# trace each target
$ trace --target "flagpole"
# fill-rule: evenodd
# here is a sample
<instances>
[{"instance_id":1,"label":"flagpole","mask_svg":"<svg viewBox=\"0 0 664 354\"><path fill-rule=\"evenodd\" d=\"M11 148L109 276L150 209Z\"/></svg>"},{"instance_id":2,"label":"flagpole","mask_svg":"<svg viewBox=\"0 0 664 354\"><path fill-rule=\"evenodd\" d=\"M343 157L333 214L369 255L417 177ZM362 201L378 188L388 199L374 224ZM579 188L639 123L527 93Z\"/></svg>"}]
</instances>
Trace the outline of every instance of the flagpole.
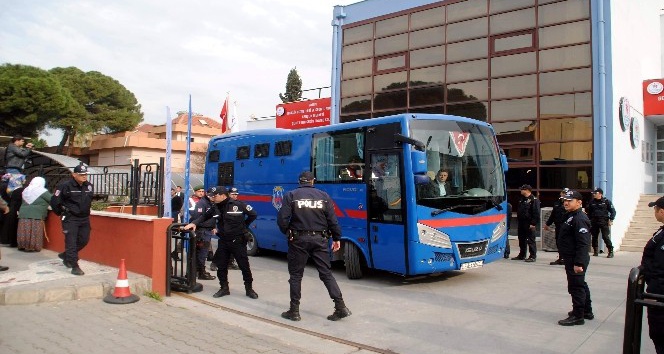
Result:
<instances>
[{"instance_id":1,"label":"flagpole","mask_svg":"<svg viewBox=\"0 0 664 354\"><path fill-rule=\"evenodd\" d=\"M165 171L164 180L164 197L163 201L164 205L164 217L174 217L171 213L171 202L170 189L172 185L171 163L172 149L172 121L170 117L170 109L167 105L166 110L166 153L164 171Z\"/></svg>"},{"instance_id":2,"label":"flagpole","mask_svg":"<svg viewBox=\"0 0 664 354\"><path fill-rule=\"evenodd\" d=\"M188 124L187 131L186 156L185 161L185 172L184 189L183 203L186 207L183 208L183 222L189 222L189 202L190 180L190 154L191 156L190 147L191 141L192 119L192 104L191 93L189 96Z\"/></svg>"}]
</instances>

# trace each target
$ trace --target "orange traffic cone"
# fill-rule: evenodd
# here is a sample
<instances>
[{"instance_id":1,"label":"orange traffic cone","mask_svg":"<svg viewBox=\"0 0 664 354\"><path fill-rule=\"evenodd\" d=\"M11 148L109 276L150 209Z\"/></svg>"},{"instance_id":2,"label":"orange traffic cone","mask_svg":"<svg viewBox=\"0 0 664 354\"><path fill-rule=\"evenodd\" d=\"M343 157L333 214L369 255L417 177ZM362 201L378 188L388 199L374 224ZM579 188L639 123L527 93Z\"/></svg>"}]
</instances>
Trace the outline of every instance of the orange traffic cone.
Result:
<instances>
[{"instance_id":1,"label":"orange traffic cone","mask_svg":"<svg viewBox=\"0 0 664 354\"><path fill-rule=\"evenodd\" d=\"M118 304L127 304L136 302L141 299L136 295L131 294L125 266L125 260L121 259L120 267L118 276L115 288L113 293L108 295L103 299L105 303Z\"/></svg>"}]
</instances>

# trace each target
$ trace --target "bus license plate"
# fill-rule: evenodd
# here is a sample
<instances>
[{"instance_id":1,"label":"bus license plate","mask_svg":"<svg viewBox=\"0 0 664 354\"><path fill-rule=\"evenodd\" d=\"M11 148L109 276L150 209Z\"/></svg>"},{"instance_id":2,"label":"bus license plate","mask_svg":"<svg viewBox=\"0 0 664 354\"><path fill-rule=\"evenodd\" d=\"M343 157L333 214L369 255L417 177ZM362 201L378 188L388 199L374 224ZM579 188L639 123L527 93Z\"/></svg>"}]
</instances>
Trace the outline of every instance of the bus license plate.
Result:
<instances>
[{"instance_id":1,"label":"bus license plate","mask_svg":"<svg viewBox=\"0 0 664 354\"><path fill-rule=\"evenodd\" d=\"M483 266L483 260L478 260L480 261L469 262L461 264L460 270L467 270L471 269L480 268Z\"/></svg>"}]
</instances>

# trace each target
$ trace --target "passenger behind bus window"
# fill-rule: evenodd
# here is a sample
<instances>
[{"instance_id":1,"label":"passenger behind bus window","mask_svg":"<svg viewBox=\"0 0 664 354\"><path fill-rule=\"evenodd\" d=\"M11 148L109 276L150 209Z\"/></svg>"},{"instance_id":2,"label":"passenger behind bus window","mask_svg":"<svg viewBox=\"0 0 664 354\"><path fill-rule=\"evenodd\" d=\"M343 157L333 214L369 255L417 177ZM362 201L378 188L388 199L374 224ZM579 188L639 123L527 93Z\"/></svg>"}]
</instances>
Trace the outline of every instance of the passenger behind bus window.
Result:
<instances>
[{"instance_id":1,"label":"passenger behind bus window","mask_svg":"<svg viewBox=\"0 0 664 354\"><path fill-rule=\"evenodd\" d=\"M383 221L384 219L383 214L388 210L388 206L384 199L378 196L376 189L372 186L370 186L370 196L369 200L370 206L370 211L369 216L371 220Z\"/></svg>"},{"instance_id":2,"label":"passenger behind bus window","mask_svg":"<svg viewBox=\"0 0 664 354\"><path fill-rule=\"evenodd\" d=\"M354 155L349 158L349 161L347 165L341 168L339 175L342 180L362 180L363 174L363 170L364 166L362 159L358 155Z\"/></svg>"}]
</instances>

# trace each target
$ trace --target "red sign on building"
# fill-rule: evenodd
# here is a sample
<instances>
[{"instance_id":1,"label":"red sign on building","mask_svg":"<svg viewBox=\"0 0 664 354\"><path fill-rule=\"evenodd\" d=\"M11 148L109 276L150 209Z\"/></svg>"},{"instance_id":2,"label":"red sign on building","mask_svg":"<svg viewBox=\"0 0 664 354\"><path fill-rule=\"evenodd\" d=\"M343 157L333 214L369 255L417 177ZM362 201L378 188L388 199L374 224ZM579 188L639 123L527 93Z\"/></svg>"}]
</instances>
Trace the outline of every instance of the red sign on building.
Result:
<instances>
[{"instance_id":1,"label":"red sign on building","mask_svg":"<svg viewBox=\"0 0 664 354\"><path fill-rule=\"evenodd\" d=\"M330 116L331 98L322 98L310 100L285 103L276 106L276 127L287 129L300 129L321 126L325 126L330 124Z\"/></svg>"},{"instance_id":2,"label":"red sign on building","mask_svg":"<svg viewBox=\"0 0 664 354\"><path fill-rule=\"evenodd\" d=\"M664 79L655 79L653 80L647 80L643 81L643 90L644 112L644 116L658 116L664 115Z\"/></svg>"}]
</instances>

